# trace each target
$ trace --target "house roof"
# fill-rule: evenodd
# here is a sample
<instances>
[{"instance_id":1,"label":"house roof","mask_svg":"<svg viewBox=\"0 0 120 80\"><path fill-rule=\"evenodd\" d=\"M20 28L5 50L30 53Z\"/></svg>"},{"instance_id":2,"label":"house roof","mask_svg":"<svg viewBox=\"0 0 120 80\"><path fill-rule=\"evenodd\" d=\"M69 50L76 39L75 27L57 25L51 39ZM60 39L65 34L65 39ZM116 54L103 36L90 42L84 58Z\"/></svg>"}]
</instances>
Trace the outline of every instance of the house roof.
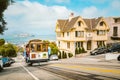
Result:
<instances>
[{"instance_id":1,"label":"house roof","mask_svg":"<svg viewBox=\"0 0 120 80\"><path fill-rule=\"evenodd\" d=\"M64 20L58 20L59 27L62 32L68 31L74 27L74 25L76 22L80 17L81 16L78 16L73 18L69 21L68 19ZM100 17L96 19L95 18L91 19L83 19L83 20L87 26L87 29L90 30L95 29L95 28L101 19L103 17Z\"/></svg>"},{"instance_id":2,"label":"house roof","mask_svg":"<svg viewBox=\"0 0 120 80\"><path fill-rule=\"evenodd\" d=\"M103 17L98 17L100 18L95 19L97 18L89 19L83 19L86 24L88 28L89 29L91 29L89 30L95 29L95 28L101 19Z\"/></svg>"}]
</instances>

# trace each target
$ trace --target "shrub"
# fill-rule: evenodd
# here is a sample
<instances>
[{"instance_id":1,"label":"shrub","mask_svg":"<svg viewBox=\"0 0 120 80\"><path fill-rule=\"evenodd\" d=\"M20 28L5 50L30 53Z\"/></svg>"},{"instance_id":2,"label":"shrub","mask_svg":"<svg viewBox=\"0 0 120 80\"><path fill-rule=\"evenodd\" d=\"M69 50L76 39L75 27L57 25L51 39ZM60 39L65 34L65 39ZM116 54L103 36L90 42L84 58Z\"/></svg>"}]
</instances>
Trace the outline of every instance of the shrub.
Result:
<instances>
[{"instance_id":1,"label":"shrub","mask_svg":"<svg viewBox=\"0 0 120 80\"><path fill-rule=\"evenodd\" d=\"M75 50L75 54L79 54L79 49L77 47Z\"/></svg>"},{"instance_id":2,"label":"shrub","mask_svg":"<svg viewBox=\"0 0 120 80\"><path fill-rule=\"evenodd\" d=\"M69 58L73 56L73 54L72 53L68 53L68 56Z\"/></svg>"},{"instance_id":3,"label":"shrub","mask_svg":"<svg viewBox=\"0 0 120 80\"><path fill-rule=\"evenodd\" d=\"M79 49L79 54L82 53L82 50L80 46Z\"/></svg>"},{"instance_id":4,"label":"shrub","mask_svg":"<svg viewBox=\"0 0 120 80\"><path fill-rule=\"evenodd\" d=\"M51 54L58 54L59 51L58 48L55 43L50 43L49 45L51 49Z\"/></svg>"},{"instance_id":5,"label":"shrub","mask_svg":"<svg viewBox=\"0 0 120 80\"><path fill-rule=\"evenodd\" d=\"M58 58L61 59L62 57L61 56L61 52L59 50Z\"/></svg>"},{"instance_id":6,"label":"shrub","mask_svg":"<svg viewBox=\"0 0 120 80\"><path fill-rule=\"evenodd\" d=\"M87 51L86 52L83 46L81 49L82 54L83 53L86 53Z\"/></svg>"},{"instance_id":7,"label":"shrub","mask_svg":"<svg viewBox=\"0 0 120 80\"><path fill-rule=\"evenodd\" d=\"M67 58L67 56L66 52L65 52L63 57L66 58Z\"/></svg>"},{"instance_id":8,"label":"shrub","mask_svg":"<svg viewBox=\"0 0 120 80\"><path fill-rule=\"evenodd\" d=\"M17 53L14 47L15 46L11 44L7 44L0 47L0 55L1 53L3 57L16 57L17 55Z\"/></svg>"},{"instance_id":9,"label":"shrub","mask_svg":"<svg viewBox=\"0 0 120 80\"><path fill-rule=\"evenodd\" d=\"M65 58L64 57L64 51L62 51L62 52L61 56L62 54L61 59Z\"/></svg>"}]
</instances>

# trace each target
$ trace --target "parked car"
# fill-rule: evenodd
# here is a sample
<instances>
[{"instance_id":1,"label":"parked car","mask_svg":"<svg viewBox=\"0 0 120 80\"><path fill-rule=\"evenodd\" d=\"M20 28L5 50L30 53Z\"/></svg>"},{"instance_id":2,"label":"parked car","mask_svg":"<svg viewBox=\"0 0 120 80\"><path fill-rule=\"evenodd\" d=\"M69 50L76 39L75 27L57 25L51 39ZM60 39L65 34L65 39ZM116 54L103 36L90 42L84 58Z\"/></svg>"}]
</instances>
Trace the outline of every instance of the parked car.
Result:
<instances>
[{"instance_id":1,"label":"parked car","mask_svg":"<svg viewBox=\"0 0 120 80\"><path fill-rule=\"evenodd\" d=\"M11 64L9 58L10 57L4 57L2 58L3 64L4 67L9 67Z\"/></svg>"},{"instance_id":2,"label":"parked car","mask_svg":"<svg viewBox=\"0 0 120 80\"><path fill-rule=\"evenodd\" d=\"M57 55L55 54L50 56L50 60L58 60L59 59Z\"/></svg>"},{"instance_id":3,"label":"parked car","mask_svg":"<svg viewBox=\"0 0 120 80\"><path fill-rule=\"evenodd\" d=\"M16 62L15 61L15 60L11 58L9 58L9 61L11 64Z\"/></svg>"},{"instance_id":4,"label":"parked car","mask_svg":"<svg viewBox=\"0 0 120 80\"><path fill-rule=\"evenodd\" d=\"M99 47L101 48L97 48L92 51L90 51L90 55L96 55L105 53L109 50L108 49L104 47Z\"/></svg>"},{"instance_id":5,"label":"parked car","mask_svg":"<svg viewBox=\"0 0 120 80\"><path fill-rule=\"evenodd\" d=\"M0 72L3 68L2 56L0 56Z\"/></svg>"},{"instance_id":6,"label":"parked car","mask_svg":"<svg viewBox=\"0 0 120 80\"><path fill-rule=\"evenodd\" d=\"M109 49L108 47L108 52L120 52L120 44L116 44L112 45Z\"/></svg>"}]
</instances>

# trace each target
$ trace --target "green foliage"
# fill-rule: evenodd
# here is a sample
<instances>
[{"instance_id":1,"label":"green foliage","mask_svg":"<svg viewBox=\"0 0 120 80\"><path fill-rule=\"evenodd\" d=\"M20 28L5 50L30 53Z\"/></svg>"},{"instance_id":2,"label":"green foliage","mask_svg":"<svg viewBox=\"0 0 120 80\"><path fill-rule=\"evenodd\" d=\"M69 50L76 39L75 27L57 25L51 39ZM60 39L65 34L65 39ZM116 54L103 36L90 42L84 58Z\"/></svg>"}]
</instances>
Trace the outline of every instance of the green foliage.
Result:
<instances>
[{"instance_id":1,"label":"green foliage","mask_svg":"<svg viewBox=\"0 0 120 80\"><path fill-rule=\"evenodd\" d=\"M43 43L47 43L49 44L51 43L47 40L43 40Z\"/></svg>"},{"instance_id":2,"label":"green foliage","mask_svg":"<svg viewBox=\"0 0 120 80\"><path fill-rule=\"evenodd\" d=\"M4 39L0 39L0 46L4 45L5 41Z\"/></svg>"},{"instance_id":3,"label":"green foliage","mask_svg":"<svg viewBox=\"0 0 120 80\"><path fill-rule=\"evenodd\" d=\"M68 56L69 58L73 56L73 54L72 53L68 53Z\"/></svg>"},{"instance_id":4,"label":"green foliage","mask_svg":"<svg viewBox=\"0 0 120 80\"><path fill-rule=\"evenodd\" d=\"M82 53L82 50L80 46L79 49L79 54Z\"/></svg>"},{"instance_id":5,"label":"green foliage","mask_svg":"<svg viewBox=\"0 0 120 80\"><path fill-rule=\"evenodd\" d=\"M79 48L76 48L75 50L75 54L79 54Z\"/></svg>"},{"instance_id":6,"label":"green foliage","mask_svg":"<svg viewBox=\"0 0 120 80\"><path fill-rule=\"evenodd\" d=\"M14 45L10 44L6 44L0 47L0 54L4 57L13 57L17 56L16 50Z\"/></svg>"},{"instance_id":7,"label":"green foliage","mask_svg":"<svg viewBox=\"0 0 120 80\"><path fill-rule=\"evenodd\" d=\"M87 53L86 52L88 51L85 51L84 47L80 47L75 49L75 54Z\"/></svg>"},{"instance_id":8,"label":"green foliage","mask_svg":"<svg viewBox=\"0 0 120 80\"><path fill-rule=\"evenodd\" d=\"M61 56L61 52L59 50L58 54L59 52L58 57L59 59L63 58Z\"/></svg>"},{"instance_id":9,"label":"green foliage","mask_svg":"<svg viewBox=\"0 0 120 80\"><path fill-rule=\"evenodd\" d=\"M63 59L67 58L67 56L66 52L64 52L62 57Z\"/></svg>"},{"instance_id":10,"label":"green foliage","mask_svg":"<svg viewBox=\"0 0 120 80\"><path fill-rule=\"evenodd\" d=\"M81 50L82 53L86 53L85 49L82 47Z\"/></svg>"},{"instance_id":11,"label":"green foliage","mask_svg":"<svg viewBox=\"0 0 120 80\"><path fill-rule=\"evenodd\" d=\"M7 22L6 24L6 21L4 19L4 13L3 15L4 12L10 4L14 2L13 0L0 0L0 23L1 21L0 28L0 34L3 34L4 30L8 29L6 27Z\"/></svg>"},{"instance_id":12,"label":"green foliage","mask_svg":"<svg viewBox=\"0 0 120 80\"><path fill-rule=\"evenodd\" d=\"M49 44L49 45L51 49L51 55L54 54L58 54L59 49L58 49L57 45L53 42Z\"/></svg>"},{"instance_id":13,"label":"green foliage","mask_svg":"<svg viewBox=\"0 0 120 80\"><path fill-rule=\"evenodd\" d=\"M62 59L63 59L67 58L67 54L63 51L62 52Z\"/></svg>"}]
</instances>

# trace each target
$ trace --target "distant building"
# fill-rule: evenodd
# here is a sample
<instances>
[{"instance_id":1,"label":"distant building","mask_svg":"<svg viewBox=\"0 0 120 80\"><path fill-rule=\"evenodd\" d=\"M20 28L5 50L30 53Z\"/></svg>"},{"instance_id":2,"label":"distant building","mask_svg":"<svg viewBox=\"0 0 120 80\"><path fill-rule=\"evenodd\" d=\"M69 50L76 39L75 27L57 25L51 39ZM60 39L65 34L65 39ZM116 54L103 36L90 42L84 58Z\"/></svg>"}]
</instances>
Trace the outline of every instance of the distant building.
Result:
<instances>
[{"instance_id":1,"label":"distant building","mask_svg":"<svg viewBox=\"0 0 120 80\"><path fill-rule=\"evenodd\" d=\"M58 19L56 25L56 30L55 28L56 34L56 35L58 46L60 51L63 52L63 51L67 53L73 53L74 57L75 55L75 49L81 47L85 49L87 51L89 51L101 46L105 46L108 39L107 35L109 30L109 28L103 17L100 17L96 19L95 18L91 19L85 19L79 16L75 17L74 18L74 14L72 13L69 18L69 19L64 20Z\"/></svg>"},{"instance_id":2,"label":"distant building","mask_svg":"<svg viewBox=\"0 0 120 80\"><path fill-rule=\"evenodd\" d=\"M108 34L108 43L111 43L120 42L120 17L107 17L109 18L105 18L105 19L108 24L110 28L110 30Z\"/></svg>"}]
</instances>

